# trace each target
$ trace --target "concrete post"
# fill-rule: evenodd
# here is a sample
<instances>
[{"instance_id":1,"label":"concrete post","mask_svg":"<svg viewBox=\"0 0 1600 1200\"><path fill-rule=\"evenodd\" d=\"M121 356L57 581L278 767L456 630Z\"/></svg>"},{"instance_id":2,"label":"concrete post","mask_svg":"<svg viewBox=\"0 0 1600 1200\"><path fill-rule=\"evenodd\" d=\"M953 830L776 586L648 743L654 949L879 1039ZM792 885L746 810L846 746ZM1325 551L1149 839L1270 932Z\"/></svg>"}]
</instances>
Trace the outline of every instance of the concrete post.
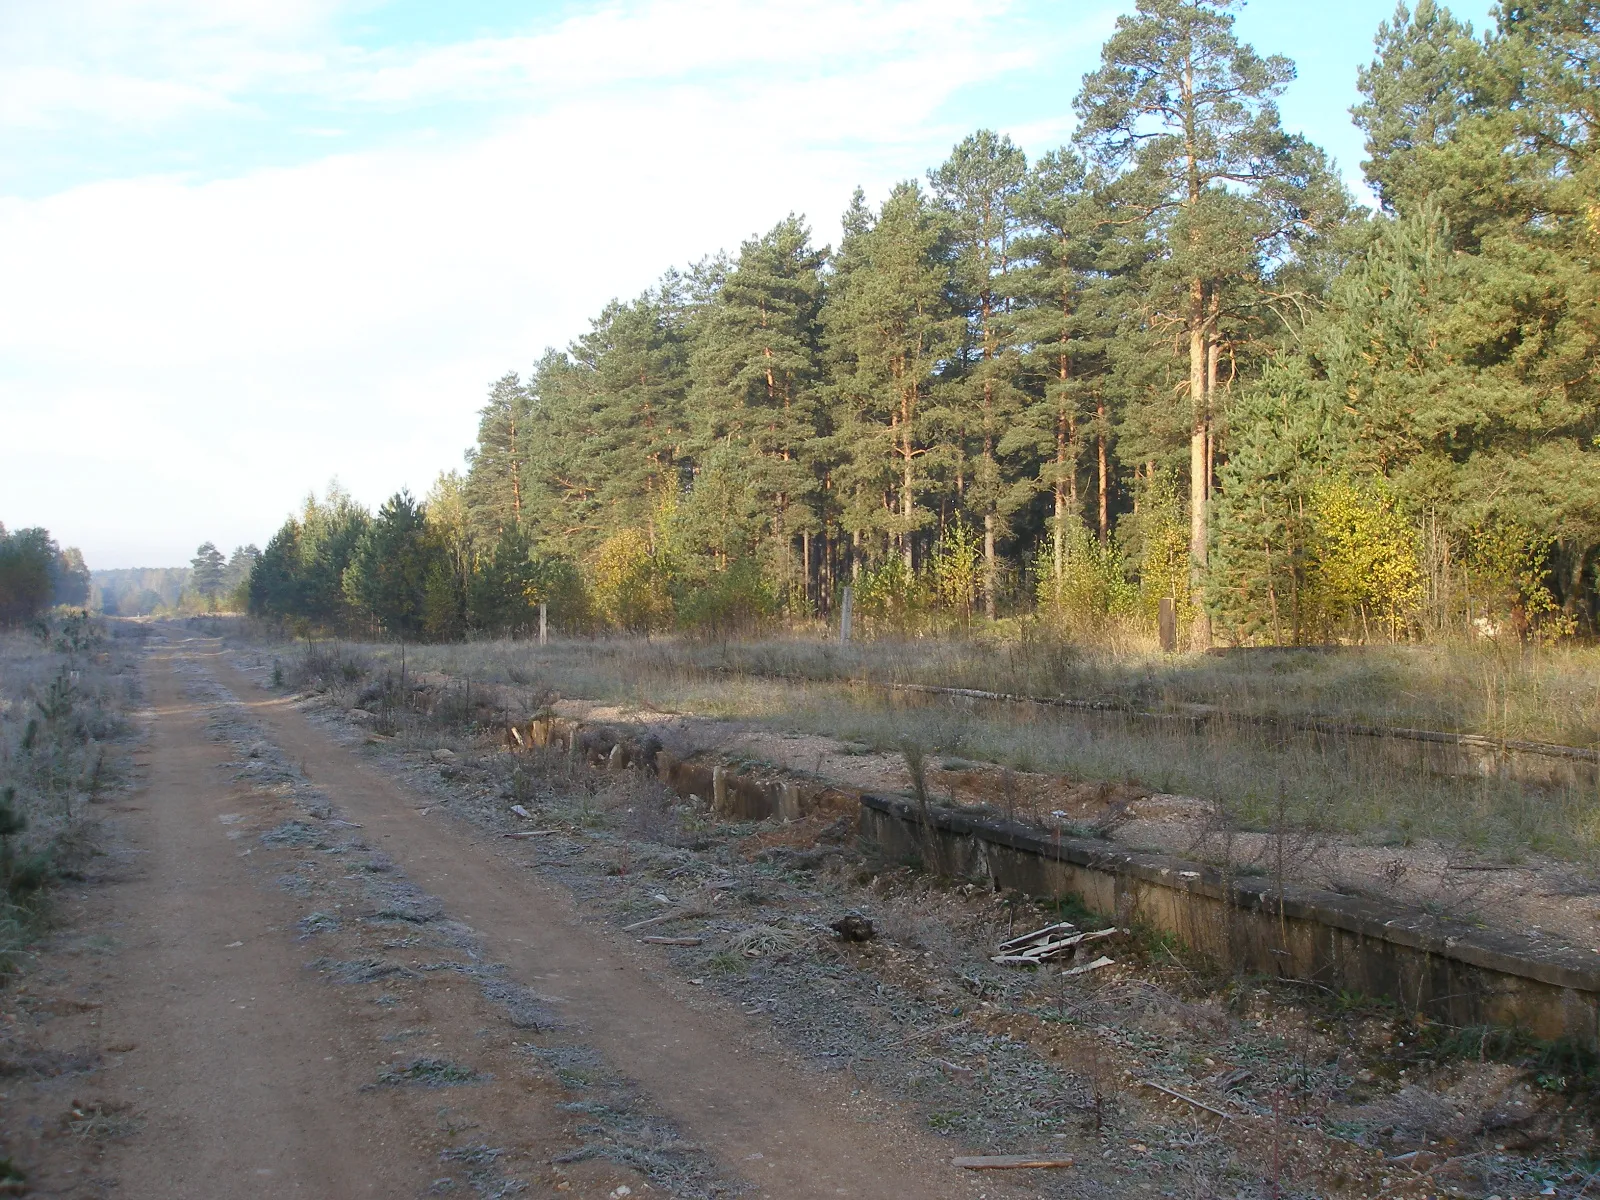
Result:
<instances>
[{"instance_id":1,"label":"concrete post","mask_svg":"<svg viewBox=\"0 0 1600 1200\"><path fill-rule=\"evenodd\" d=\"M840 628L840 643L848 643L851 639L851 630L853 607L853 587L845 586L842 590Z\"/></svg>"},{"instance_id":2,"label":"concrete post","mask_svg":"<svg viewBox=\"0 0 1600 1200\"><path fill-rule=\"evenodd\" d=\"M718 764L713 767L712 778L712 809L714 814L720 817L728 816L728 793L725 769L723 765Z\"/></svg>"},{"instance_id":3,"label":"concrete post","mask_svg":"<svg viewBox=\"0 0 1600 1200\"><path fill-rule=\"evenodd\" d=\"M539 643L542 647L547 644L547 603L541 602L539 606Z\"/></svg>"},{"instance_id":4,"label":"concrete post","mask_svg":"<svg viewBox=\"0 0 1600 1200\"><path fill-rule=\"evenodd\" d=\"M800 820L802 815L800 791L797 784L793 782L785 782L782 786L779 810L780 819L786 823Z\"/></svg>"}]
</instances>

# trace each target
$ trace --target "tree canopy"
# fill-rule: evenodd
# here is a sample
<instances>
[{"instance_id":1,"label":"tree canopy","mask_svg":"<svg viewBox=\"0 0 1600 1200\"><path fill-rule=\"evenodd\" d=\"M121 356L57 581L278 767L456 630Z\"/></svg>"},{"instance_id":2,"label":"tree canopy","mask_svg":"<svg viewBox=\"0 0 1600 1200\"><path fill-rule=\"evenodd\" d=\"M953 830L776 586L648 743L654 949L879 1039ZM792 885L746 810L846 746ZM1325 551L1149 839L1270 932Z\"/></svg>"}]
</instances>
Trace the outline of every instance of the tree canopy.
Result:
<instances>
[{"instance_id":1,"label":"tree canopy","mask_svg":"<svg viewBox=\"0 0 1600 1200\"><path fill-rule=\"evenodd\" d=\"M443 476L424 504L399 494L372 517L339 492L307 503L271 540L250 571L250 607L264 615L438 637L530 628L542 602L566 628L727 628L827 616L842 586L855 585L868 624L1034 618L1080 625L1122 621L1152 627L1160 598L1177 601L1189 644L1415 637L1488 628L1544 637L1600 633L1595 564L1600 557L1600 397L1596 377L1600 171L1595 155L1599 5L1590 0L1504 4L1481 35L1430 0L1381 24L1355 109L1377 211L1355 204L1321 149L1283 128L1276 107L1295 66L1239 39L1235 0L1142 0L1117 25L1075 99L1077 138L1032 160L1001 131L975 130L920 180L901 181L878 204L853 196L836 246L821 246L798 214L602 310L572 343L492 382L465 473Z\"/></svg>"}]
</instances>

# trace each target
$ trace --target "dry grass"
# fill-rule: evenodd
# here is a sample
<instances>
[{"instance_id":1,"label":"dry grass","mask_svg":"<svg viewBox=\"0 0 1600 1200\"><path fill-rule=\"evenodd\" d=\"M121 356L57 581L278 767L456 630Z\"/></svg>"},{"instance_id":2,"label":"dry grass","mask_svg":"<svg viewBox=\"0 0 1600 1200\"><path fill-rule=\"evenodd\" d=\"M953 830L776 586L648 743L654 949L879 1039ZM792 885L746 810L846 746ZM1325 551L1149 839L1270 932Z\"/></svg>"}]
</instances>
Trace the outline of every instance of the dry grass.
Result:
<instances>
[{"instance_id":1,"label":"dry grass","mask_svg":"<svg viewBox=\"0 0 1600 1200\"><path fill-rule=\"evenodd\" d=\"M1272 716L1430 729L1600 748L1600 647L1540 648L1486 640L1432 645L1233 652L1213 655L1163 655L1138 649L1122 651L1024 635L1011 638L850 642L795 638L731 642L623 638L561 641L542 648L533 642L487 641L406 648L414 668L497 682L567 681L577 696L627 700L667 683L717 682L719 694L734 676L811 684L862 681L968 687L1017 694L1086 700L1174 714L1208 711L1239 717ZM397 647L372 647L377 657L398 664Z\"/></svg>"},{"instance_id":2,"label":"dry grass","mask_svg":"<svg viewBox=\"0 0 1600 1200\"><path fill-rule=\"evenodd\" d=\"M718 644L620 639L555 643L485 642L406 648L407 670L520 688L534 701L560 696L758 723L898 752L910 741L931 756L961 757L1093 782L1118 783L1213 800L1231 828L1342 833L1393 846L1430 839L1500 857L1535 851L1588 862L1600 854L1600 790L1589 780L1539 786L1493 775L1441 773L1437 752L1422 743L1290 730L1254 721L1264 715L1489 733L1583 745L1600 744L1600 650L1510 650L1493 644L1163 657L1136 652L1119 655L1057 642L911 641L840 644L796 639ZM1102 700L1173 716L1154 721L1121 711L1096 712L966 702L859 686L863 679L983 688L1002 692ZM400 651L394 646L342 647L334 661L360 662L360 671L398 672Z\"/></svg>"},{"instance_id":3,"label":"dry grass","mask_svg":"<svg viewBox=\"0 0 1600 1200\"><path fill-rule=\"evenodd\" d=\"M36 930L51 878L83 850L88 805L118 784L123 769L115 745L127 735L126 713L140 695L122 640L101 626L74 622L53 625L47 633L0 631L0 804L24 822L22 830L0 841L0 975L7 970L16 951Z\"/></svg>"}]
</instances>

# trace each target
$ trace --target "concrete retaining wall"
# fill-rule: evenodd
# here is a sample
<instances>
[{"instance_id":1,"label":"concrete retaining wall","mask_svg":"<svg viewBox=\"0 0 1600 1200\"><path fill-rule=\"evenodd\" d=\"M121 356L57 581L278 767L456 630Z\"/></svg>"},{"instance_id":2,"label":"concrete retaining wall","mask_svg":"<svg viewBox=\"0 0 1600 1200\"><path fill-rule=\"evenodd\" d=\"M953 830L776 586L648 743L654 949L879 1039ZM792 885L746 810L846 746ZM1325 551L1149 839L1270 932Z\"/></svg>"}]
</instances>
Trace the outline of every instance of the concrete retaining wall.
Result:
<instances>
[{"instance_id":1,"label":"concrete retaining wall","mask_svg":"<svg viewBox=\"0 0 1600 1200\"><path fill-rule=\"evenodd\" d=\"M862 836L894 859L937 859L936 869L1042 897L1075 896L1091 910L1178 936L1190 947L1232 966L1321 985L1329 990L1381 997L1450 1025L1517 1025L1542 1038L1570 1037L1592 1047L1600 1036L1600 955L1548 949L1529 939L1441 921L1414 910L1289 885L1280 897L1274 884L1257 878L1227 878L1216 868L1158 855L1123 852L1091 840L1060 838L1001 820L936 809L926 829L915 807L903 800L868 795L861 797Z\"/></svg>"},{"instance_id":2,"label":"concrete retaining wall","mask_svg":"<svg viewBox=\"0 0 1600 1200\"><path fill-rule=\"evenodd\" d=\"M861 794L773 772L761 774L698 758L682 760L658 746L631 741L611 729L544 715L518 729L522 744L584 754L591 762L653 770L674 791L708 800L719 817L735 820L798 819L821 808L857 810L865 846L892 861L919 861L935 870L1044 898L1074 897L1095 912L1164 932L1223 964L1318 985L1329 990L1384 998L1449 1025L1515 1025L1546 1039L1565 1038L1600 1047L1600 954L1549 948L1536 940L1440 920L1419 910L1294 886L1279 889L1261 877L1229 878L1216 868L1166 856L1120 851L1100 841L1053 836L1039 829L969 812L932 808L926 826L914 805L898 798Z\"/></svg>"}]
</instances>

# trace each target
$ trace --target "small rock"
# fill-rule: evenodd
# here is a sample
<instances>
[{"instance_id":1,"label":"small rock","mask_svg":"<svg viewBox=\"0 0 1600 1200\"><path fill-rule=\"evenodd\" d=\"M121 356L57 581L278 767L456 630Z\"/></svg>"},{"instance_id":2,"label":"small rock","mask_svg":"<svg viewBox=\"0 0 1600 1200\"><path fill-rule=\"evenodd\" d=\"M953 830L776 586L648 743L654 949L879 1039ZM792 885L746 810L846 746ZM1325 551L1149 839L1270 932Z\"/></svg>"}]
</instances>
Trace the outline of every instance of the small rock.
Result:
<instances>
[{"instance_id":1,"label":"small rock","mask_svg":"<svg viewBox=\"0 0 1600 1200\"><path fill-rule=\"evenodd\" d=\"M447 748L439 748L432 752L432 759L437 762L444 763L454 763L457 758L456 754Z\"/></svg>"},{"instance_id":2,"label":"small rock","mask_svg":"<svg viewBox=\"0 0 1600 1200\"><path fill-rule=\"evenodd\" d=\"M519 817L526 819L530 819L530 813L521 804L515 804L511 806L510 811Z\"/></svg>"},{"instance_id":3,"label":"small rock","mask_svg":"<svg viewBox=\"0 0 1600 1200\"><path fill-rule=\"evenodd\" d=\"M259 741L250 746L247 752L247 757L258 759L262 757L266 752L268 748L267 744L263 741Z\"/></svg>"},{"instance_id":4,"label":"small rock","mask_svg":"<svg viewBox=\"0 0 1600 1200\"><path fill-rule=\"evenodd\" d=\"M843 940L851 942L865 942L875 939L876 931L871 921L859 913L852 911L828 926Z\"/></svg>"}]
</instances>

